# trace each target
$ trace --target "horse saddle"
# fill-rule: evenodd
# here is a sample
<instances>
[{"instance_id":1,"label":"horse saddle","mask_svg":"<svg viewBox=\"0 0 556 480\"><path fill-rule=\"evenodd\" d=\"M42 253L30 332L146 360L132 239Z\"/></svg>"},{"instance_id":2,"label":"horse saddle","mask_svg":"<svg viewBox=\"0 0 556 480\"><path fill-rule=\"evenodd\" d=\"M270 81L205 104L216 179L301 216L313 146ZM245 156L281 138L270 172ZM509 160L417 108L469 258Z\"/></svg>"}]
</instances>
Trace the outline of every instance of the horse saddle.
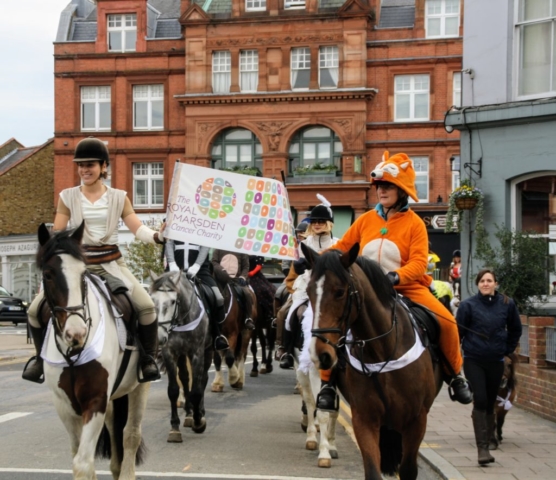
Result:
<instances>
[{"instance_id":1,"label":"horse saddle","mask_svg":"<svg viewBox=\"0 0 556 480\"><path fill-rule=\"evenodd\" d=\"M415 327L415 328L419 335L422 342L425 347L431 347L436 350L438 347L438 342L440 334L440 327L437 318L429 311L419 304L415 303L406 297L401 297L401 300L409 310L411 314L411 320Z\"/></svg>"},{"instance_id":2,"label":"horse saddle","mask_svg":"<svg viewBox=\"0 0 556 480\"><path fill-rule=\"evenodd\" d=\"M136 319L136 312L131 297L129 296L128 289L122 280L112 275L106 274L101 277L103 280L110 294L110 301L115 305L117 310L121 315L128 330L130 330L131 320Z\"/></svg>"},{"instance_id":3,"label":"horse saddle","mask_svg":"<svg viewBox=\"0 0 556 480\"><path fill-rule=\"evenodd\" d=\"M210 286L204 283L195 277L194 281L198 291L199 295L204 307L210 317L217 309L216 297L215 293Z\"/></svg>"}]
</instances>

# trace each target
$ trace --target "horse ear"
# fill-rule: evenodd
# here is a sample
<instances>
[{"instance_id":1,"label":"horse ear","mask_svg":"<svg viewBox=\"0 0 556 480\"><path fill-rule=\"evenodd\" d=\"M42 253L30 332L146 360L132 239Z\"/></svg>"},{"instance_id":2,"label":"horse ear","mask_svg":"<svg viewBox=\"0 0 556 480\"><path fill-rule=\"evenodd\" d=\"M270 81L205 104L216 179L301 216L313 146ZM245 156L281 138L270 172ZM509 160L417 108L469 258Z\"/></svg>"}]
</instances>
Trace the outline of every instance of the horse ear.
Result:
<instances>
[{"instance_id":1,"label":"horse ear","mask_svg":"<svg viewBox=\"0 0 556 480\"><path fill-rule=\"evenodd\" d=\"M47 227L46 227L45 223L41 223L38 230L38 237L39 243L42 247L43 246L47 243L50 238L50 234Z\"/></svg>"},{"instance_id":2,"label":"horse ear","mask_svg":"<svg viewBox=\"0 0 556 480\"><path fill-rule=\"evenodd\" d=\"M308 262L311 268L314 266L318 253L310 247L303 243L300 244L301 250L305 258Z\"/></svg>"},{"instance_id":3,"label":"horse ear","mask_svg":"<svg viewBox=\"0 0 556 480\"><path fill-rule=\"evenodd\" d=\"M149 275L151 279L153 282L157 280L158 278L158 276L151 270L149 270Z\"/></svg>"},{"instance_id":4,"label":"horse ear","mask_svg":"<svg viewBox=\"0 0 556 480\"><path fill-rule=\"evenodd\" d=\"M79 227L71 234L71 238L77 242L79 244L81 244L84 230L85 226L85 221L83 220Z\"/></svg>"},{"instance_id":5,"label":"horse ear","mask_svg":"<svg viewBox=\"0 0 556 480\"><path fill-rule=\"evenodd\" d=\"M342 253L340 257L340 260L345 269L349 269L349 268L356 260L359 254L359 243L355 243L347 253Z\"/></svg>"}]
</instances>

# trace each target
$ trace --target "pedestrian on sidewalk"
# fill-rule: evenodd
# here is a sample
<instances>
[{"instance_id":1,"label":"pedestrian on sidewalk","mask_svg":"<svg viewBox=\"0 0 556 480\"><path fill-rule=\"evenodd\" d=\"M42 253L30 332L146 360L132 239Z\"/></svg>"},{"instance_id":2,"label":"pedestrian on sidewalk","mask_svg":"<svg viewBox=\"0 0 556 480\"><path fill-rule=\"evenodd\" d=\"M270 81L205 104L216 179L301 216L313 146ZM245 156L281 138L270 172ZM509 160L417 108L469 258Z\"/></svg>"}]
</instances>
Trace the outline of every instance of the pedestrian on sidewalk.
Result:
<instances>
[{"instance_id":1,"label":"pedestrian on sidewalk","mask_svg":"<svg viewBox=\"0 0 556 480\"><path fill-rule=\"evenodd\" d=\"M461 302L456 316L463 349L465 374L472 387L474 404L472 414L473 424L478 452L478 463L482 465L494 462L494 458L489 451L489 442L493 435L495 418L494 410L497 393L501 383L504 369L504 357L514 352L521 336L522 328L518 310L514 301L505 295L497 292L498 283L495 272L491 269L485 268L478 272L475 282L480 292Z\"/></svg>"}]
</instances>

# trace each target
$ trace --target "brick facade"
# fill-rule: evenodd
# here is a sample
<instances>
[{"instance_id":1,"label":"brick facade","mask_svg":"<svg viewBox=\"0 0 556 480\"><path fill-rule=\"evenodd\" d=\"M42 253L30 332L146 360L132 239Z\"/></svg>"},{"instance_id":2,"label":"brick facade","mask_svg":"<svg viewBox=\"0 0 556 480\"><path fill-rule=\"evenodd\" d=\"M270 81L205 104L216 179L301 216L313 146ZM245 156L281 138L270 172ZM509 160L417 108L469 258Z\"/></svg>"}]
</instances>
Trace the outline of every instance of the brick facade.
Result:
<instances>
[{"instance_id":1,"label":"brick facade","mask_svg":"<svg viewBox=\"0 0 556 480\"><path fill-rule=\"evenodd\" d=\"M517 370L518 390L517 405L552 421L556 421L556 363L546 361L546 327L554 327L556 323L555 317L522 317L522 324L528 326L529 338L528 346L529 350L528 356L520 355L520 363Z\"/></svg>"},{"instance_id":2,"label":"brick facade","mask_svg":"<svg viewBox=\"0 0 556 480\"><path fill-rule=\"evenodd\" d=\"M374 195L368 182L370 170L379 162L384 150L429 158L429 202L414 206L417 211L445 211L448 194L451 189L450 155L459 154L459 140L456 134L448 136L443 127L444 113L452 103L453 73L461 69L462 47L461 37L425 39L424 0L415 0L414 26L409 28L380 28L381 2L377 0L354 0L332 3L336 7L322 8L322 1L307 0L304 9L285 10L283 0L267 0L267 12L245 12L245 0L229 0L231 7L227 13L210 13L216 2L205 12L197 2L181 0L180 12L181 38L146 40L146 0L98 0L96 40L88 42L56 42L55 47L55 198L62 189L75 185L78 180L71 161L76 142L91 133L108 142L112 165L112 186L133 192L132 166L134 162L163 162L165 167L165 196L169 189L173 164L176 159L203 166L211 166L211 146L215 139L228 128L242 127L254 133L262 145L263 176L281 178L282 171L288 174L289 147L295 133L309 126L324 126L334 131L342 143L341 182L336 184L311 184L287 183L290 202L297 211L306 211L317 203L315 192L324 194L335 207L351 208L357 217L374 204ZM430 120L422 122L394 122L394 75L423 73L430 74ZM133 131L133 85L161 83L164 89L164 128L160 131ZM104 132L82 132L80 125L80 92L81 86L111 86L111 130ZM137 42L135 53L107 52L107 14L134 12L137 16ZM309 47L311 54L310 84L307 91L292 91L290 83L290 54L294 47ZM319 48L328 45L337 46L339 54L339 77L336 89L320 90L318 76ZM241 93L239 85L239 56L242 49L258 50L258 87L256 93ZM229 94L214 94L212 83L212 54L220 49L231 52L231 85ZM463 25L463 5L459 21ZM145 209L144 213L164 211Z\"/></svg>"},{"instance_id":3,"label":"brick facade","mask_svg":"<svg viewBox=\"0 0 556 480\"><path fill-rule=\"evenodd\" d=\"M0 174L0 230L0 237L15 235L36 234L40 224L44 222L51 222L54 217L54 143L52 139L43 145L29 150L31 151L8 169Z\"/></svg>"}]
</instances>

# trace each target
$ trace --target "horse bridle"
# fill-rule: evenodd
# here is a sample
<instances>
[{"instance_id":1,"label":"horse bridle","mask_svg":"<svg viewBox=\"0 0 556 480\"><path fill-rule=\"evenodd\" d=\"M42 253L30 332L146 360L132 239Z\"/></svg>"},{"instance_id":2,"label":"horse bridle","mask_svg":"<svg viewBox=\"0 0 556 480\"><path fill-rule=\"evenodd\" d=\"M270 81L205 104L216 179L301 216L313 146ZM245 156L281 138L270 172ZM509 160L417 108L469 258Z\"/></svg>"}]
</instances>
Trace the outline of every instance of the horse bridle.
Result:
<instances>
[{"instance_id":1,"label":"horse bridle","mask_svg":"<svg viewBox=\"0 0 556 480\"><path fill-rule=\"evenodd\" d=\"M387 332L371 338L363 340L359 339L347 340L348 322L354 302L352 298L356 297L356 315L361 311L361 297L354 285L353 276L350 270L348 284L348 300L342 316L339 321L340 327L334 328L317 328L311 330L312 336L331 346L336 350L340 349L347 345L359 346L362 355L362 350L367 344L385 337L397 329L397 301L393 301L392 312L392 326ZM323 335L327 333L338 334L340 338L337 343L331 341ZM387 362L392 358L393 351Z\"/></svg>"},{"instance_id":2,"label":"horse bridle","mask_svg":"<svg viewBox=\"0 0 556 480\"><path fill-rule=\"evenodd\" d=\"M180 310L180 303L176 297L174 309L171 319L167 321L162 322L158 322L158 326L163 328L166 333L170 333L175 327L179 326L178 320L180 317L181 308ZM195 288L194 287L194 283L189 279L188 279L192 285L192 290L193 292L189 301L189 305L192 305L194 297L200 298ZM191 313L191 309L189 309L184 319L183 324L186 324L189 318ZM177 297L177 290L165 289L160 289L157 291L166 292L170 292L175 291ZM170 329L164 326L170 323Z\"/></svg>"},{"instance_id":3,"label":"horse bridle","mask_svg":"<svg viewBox=\"0 0 556 480\"><path fill-rule=\"evenodd\" d=\"M45 288L45 298L51 312L51 317L55 332L57 336L62 337L63 331L58 317L55 313L62 312L67 313L66 322L70 316L79 316L87 327L87 333L83 345L87 344L92 324L92 320L90 312L90 307L87 299L88 291L88 286L87 279L91 279L91 273L86 269L81 276L81 283L82 303L78 305L62 307L53 304ZM73 347L68 347L64 353L58 341L54 342L59 352L70 366L77 362L83 351L83 348L80 348L75 360L71 360ZM58 253L66 253L64 252L55 252Z\"/></svg>"}]
</instances>

